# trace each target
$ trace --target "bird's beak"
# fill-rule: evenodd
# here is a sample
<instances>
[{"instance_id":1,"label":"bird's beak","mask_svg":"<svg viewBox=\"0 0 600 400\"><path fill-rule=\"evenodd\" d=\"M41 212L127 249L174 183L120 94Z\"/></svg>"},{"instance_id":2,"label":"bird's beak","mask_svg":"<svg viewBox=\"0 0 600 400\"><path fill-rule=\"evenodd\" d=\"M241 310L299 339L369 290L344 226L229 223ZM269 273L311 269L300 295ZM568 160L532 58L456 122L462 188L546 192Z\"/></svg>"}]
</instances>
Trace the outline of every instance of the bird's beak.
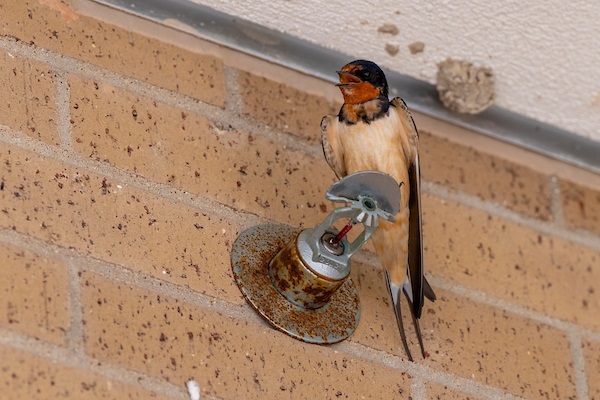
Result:
<instances>
[{"instance_id":1,"label":"bird's beak","mask_svg":"<svg viewBox=\"0 0 600 400\"><path fill-rule=\"evenodd\" d=\"M340 81L336 86L345 86L362 82L362 80L352 73L347 71L341 70L339 71L335 71L338 73Z\"/></svg>"}]
</instances>

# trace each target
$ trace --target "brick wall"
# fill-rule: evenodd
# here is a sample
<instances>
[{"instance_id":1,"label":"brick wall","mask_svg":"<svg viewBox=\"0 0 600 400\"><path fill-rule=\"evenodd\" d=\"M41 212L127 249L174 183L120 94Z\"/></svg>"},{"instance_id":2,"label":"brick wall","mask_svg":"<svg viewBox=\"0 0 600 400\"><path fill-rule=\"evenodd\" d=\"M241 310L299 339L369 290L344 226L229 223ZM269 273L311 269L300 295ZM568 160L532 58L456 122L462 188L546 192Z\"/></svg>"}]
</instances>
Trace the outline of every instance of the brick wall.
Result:
<instances>
[{"instance_id":1,"label":"brick wall","mask_svg":"<svg viewBox=\"0 0 600 400\"><path fill-rule=\"evenodd\" d=\"M600 399L600 184L597 176L419 115L425 193L423 197L426 268L440 300L426 304L421 324L430 357L411 363L405 359L380 267L369 251L359 254L352 273L362 301L362 320L356 333L346 342L330 346L305 345L271 329L247 306L233 280L228 253L239 232L265 221L311 227L333 209L322 195L334 179L322 156L318 139L320 116L336 111L340 100L331 84L119 14L113 17L118 26L88 16L65 0L0 1L0 201L0 383L4 398L186 399L185 381L196 378L206 399L334 398L490 399L497 398Z\"/></svg>"}]
</instances>

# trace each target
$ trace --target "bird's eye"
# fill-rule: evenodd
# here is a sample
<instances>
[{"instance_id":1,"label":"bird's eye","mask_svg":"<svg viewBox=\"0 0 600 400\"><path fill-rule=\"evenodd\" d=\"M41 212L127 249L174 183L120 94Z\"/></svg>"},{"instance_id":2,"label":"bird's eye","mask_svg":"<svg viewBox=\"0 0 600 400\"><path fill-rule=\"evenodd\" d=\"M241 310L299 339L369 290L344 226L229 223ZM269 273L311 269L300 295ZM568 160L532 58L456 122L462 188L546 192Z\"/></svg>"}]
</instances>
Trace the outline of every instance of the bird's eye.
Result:
<instances>
[{"instance_id":1,"label":"bird's eye","mask_svg":"<svg viewBox=\"0 0 600 400\"><path fill-rule=\"evenodd\" d=\"M367 77L367 79L371 77L371 72L369 71L363 71L362 74L366 79Z\"/></svg>"}]
</instances>

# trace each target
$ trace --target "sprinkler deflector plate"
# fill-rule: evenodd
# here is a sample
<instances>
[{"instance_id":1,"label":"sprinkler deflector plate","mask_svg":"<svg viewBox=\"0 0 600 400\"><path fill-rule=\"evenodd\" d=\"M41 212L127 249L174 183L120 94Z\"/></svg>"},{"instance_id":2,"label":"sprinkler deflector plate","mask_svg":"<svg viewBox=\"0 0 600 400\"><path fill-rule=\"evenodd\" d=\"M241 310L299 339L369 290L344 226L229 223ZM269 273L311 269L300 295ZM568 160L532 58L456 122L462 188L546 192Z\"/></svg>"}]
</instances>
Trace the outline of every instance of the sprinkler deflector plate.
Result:
<instances>
[{"instance_id":1,"label":"sprinkler deflector plate","mask_svg":"<svg viewBox=\"0 0 600 400\"><path fill-rule=\"evenodd\" d=\"M231 255L232 267L235 280L246 299L256 311L277 329L299 340L311 343L324 344L336 343L346 339L355 331L360 319L360 304L358 291L349 277L322 308L308 309L294 305L278 292L269 277L269 262L284 246L297 237L298 233L297 229L284 225L266 224L252 227L240 234L234 243Z\"/></svg>"}]
</instances>

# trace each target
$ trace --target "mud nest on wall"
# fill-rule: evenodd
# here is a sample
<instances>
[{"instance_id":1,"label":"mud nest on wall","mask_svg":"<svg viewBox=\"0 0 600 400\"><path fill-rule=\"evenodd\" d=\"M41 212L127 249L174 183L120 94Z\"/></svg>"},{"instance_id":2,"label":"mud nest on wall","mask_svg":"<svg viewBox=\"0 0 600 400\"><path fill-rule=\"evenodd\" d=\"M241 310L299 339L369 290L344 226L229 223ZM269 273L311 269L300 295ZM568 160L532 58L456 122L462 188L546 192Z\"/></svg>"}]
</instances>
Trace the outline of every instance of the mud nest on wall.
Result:
<instances>
[{"instance_id":1,"label":"mud nest on wall","mask_svg":"<svg viewBox=\"0 0 600 400\"><path fill-rule=\"evenodd\" d=\"M483 111L493 104L495 98L494 85L494 76L493 72L490 68L477 66L467 61L455 60L449 58L438 64L437 83L436 87L438 91L439 97L444 106L454 111L461 113L476 114Z\"/></svg>"}]
</instances>

